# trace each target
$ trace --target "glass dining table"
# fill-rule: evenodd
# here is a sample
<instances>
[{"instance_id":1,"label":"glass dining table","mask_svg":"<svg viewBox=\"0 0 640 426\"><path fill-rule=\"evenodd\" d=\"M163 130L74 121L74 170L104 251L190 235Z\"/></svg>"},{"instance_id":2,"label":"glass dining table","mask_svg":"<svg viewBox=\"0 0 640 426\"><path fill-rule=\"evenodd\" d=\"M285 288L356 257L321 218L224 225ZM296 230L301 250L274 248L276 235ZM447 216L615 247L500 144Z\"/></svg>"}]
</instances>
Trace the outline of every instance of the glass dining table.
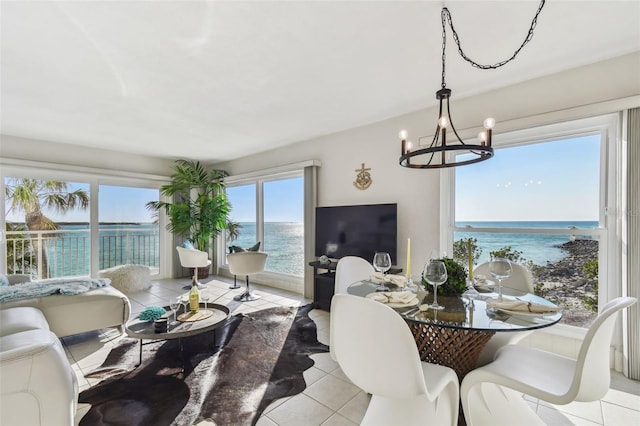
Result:
<instances>
[{"instance_id":1,"label":"glass dining table","mask_svg":"<svg viewBox=\"0 0 640 426\"><path fill-rule=\"evenodd\" d=\"M545 328L557 323L562 317L561 311L541 313L518 312L496 309L487 306L487 302L497 298L498 294L491 291L480 292L470 297L466 295L456 296L446 296L438 295L438 303L444 306L443 310L424 309L424 305L433 303L433 295L418 287L417 302L409 303L406 307L402 303L390 304L406 321L416 341L421 360L450 367L456 372L460 381L470 371L475 368L480 353L495 333L506 333ZM509 288L503 287L503 300L519 300L558 309L556 305L541 297ZM347 289L348 294L366 297L376 292L377 283L366 280L353 283ZM401 289L390 285L392 291Z\"/></svg>"}]
</instances>

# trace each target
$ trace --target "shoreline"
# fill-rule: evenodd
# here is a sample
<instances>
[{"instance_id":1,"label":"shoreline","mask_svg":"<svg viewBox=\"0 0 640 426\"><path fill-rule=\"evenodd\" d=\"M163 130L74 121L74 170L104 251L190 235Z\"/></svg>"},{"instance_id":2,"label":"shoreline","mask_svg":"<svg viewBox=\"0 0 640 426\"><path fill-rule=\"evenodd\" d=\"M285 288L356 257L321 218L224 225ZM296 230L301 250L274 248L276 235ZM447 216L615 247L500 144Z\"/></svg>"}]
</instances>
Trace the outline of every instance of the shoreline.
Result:
<instances>
[{"instance_id":1,"label":"shoreline","mask_svg":"<svg viewBox=\"0 0 640 426\"><path fill-rule=\"evenodd\" d=\"M594 319L596 314L587 307L583 302L586 298L597 298L597 279L589 279L583 268L590 260L598 260L599 240L583 239L577 239L555 246L566 253L566 257L554 262L549 262L545 265L533 265L532 270L536 293L563 308L563 318L561 322L566 324L583 327L588 327Z\"/></svg>"}]
</instances>

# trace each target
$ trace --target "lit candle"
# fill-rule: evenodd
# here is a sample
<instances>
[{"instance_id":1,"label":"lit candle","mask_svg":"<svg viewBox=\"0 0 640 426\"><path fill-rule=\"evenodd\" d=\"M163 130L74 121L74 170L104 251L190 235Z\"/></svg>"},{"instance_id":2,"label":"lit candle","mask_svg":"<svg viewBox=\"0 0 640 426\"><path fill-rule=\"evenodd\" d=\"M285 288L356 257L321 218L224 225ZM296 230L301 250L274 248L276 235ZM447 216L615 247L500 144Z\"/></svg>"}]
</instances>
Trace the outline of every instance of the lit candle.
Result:
<instances>
[{"instance_id":1,"label":"lit candle","mask_svg":"<svg viewBox=\"0 0 640 426\"><path fill-rule=\"evenodd\" d=\"M473 279L473 262L472 243L471 238L469 238L467 242L468 254L468 263L469 275L469 279Z\"/></svg>"},{"instance_id":2,"label":"lit candle","mask_svg":"<svg viewBox=\"0 0 640 426\"><path fill-rule=\"evenodd\" d=\"M410 238L408 238L407 249L407 259L406 274L409 279L411 275L411 243Z\"/></svg>"}]
</instances>

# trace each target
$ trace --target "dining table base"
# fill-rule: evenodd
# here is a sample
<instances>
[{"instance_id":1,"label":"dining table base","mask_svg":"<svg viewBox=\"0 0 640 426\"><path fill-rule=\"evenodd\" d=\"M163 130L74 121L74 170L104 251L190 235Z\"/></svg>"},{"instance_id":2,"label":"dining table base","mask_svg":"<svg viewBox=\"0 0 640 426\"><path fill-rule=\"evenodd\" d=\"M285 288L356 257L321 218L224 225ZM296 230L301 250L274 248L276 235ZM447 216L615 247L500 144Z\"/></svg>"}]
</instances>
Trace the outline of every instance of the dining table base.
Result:
<instances>
[{"instance_id":1,"label":"dining table base","mask_svg":"<svg viewBox=\"0 0 640 426\"><path fill-rule=\"evenodd\" d=\"M407 322L416 342L420 357L422 361L445 366L452 368L456 373L460 382L468 372L475 368L481 351L496 332L485 330L478 330L460 329L428 325L423 323Z\"/></svg>"}]
</instances>

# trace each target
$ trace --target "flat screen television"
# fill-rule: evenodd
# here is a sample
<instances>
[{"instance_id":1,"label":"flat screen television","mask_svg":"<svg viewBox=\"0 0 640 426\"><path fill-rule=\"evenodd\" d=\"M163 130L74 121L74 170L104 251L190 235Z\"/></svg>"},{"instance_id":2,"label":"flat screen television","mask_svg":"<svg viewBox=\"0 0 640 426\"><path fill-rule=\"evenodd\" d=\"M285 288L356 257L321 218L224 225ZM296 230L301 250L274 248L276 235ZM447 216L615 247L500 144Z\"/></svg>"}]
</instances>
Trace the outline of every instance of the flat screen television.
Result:
<instances>
[{"instance_id":1,"label":"flat screen television","mask_svg":"<svg viewBox=\"0 0 640 426\"><path fill-rule=\"evenodd\" d=\"M356 256L361 257L371 262L376 251L388 252L394 264L397 260L397 204L385 204L323 207L316 207L316 242L315 253L317 257L325 255L333 259L339 259L345 256Z\"/></svg>"}]
</instances>

